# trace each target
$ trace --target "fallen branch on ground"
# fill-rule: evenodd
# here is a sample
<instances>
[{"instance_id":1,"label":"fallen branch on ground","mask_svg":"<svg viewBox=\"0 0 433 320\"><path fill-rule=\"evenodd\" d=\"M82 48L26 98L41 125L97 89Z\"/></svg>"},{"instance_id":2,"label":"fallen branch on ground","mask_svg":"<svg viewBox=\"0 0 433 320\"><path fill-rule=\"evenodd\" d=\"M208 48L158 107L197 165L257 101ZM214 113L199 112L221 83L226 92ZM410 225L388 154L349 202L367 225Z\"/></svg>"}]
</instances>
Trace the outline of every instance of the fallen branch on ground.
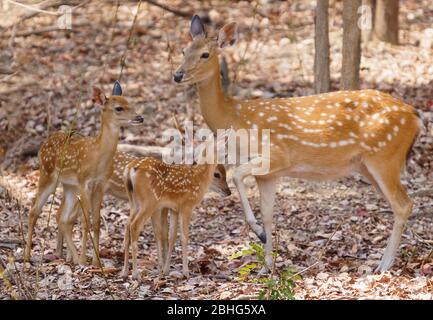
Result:
<instances>
[{"instance_id":1,"label":"fallen branch on ground","mask_svg":"<svg viewBox=\"0 0 433 320\"><path fill-rule=\"evenodd\" d=\"M144 0L148 3L155 6L179 16L187 18L190 18L194 15L192 14L194 13L181 11L171 8L170 7L153 0Z\"/></svg>"}]
</instances>

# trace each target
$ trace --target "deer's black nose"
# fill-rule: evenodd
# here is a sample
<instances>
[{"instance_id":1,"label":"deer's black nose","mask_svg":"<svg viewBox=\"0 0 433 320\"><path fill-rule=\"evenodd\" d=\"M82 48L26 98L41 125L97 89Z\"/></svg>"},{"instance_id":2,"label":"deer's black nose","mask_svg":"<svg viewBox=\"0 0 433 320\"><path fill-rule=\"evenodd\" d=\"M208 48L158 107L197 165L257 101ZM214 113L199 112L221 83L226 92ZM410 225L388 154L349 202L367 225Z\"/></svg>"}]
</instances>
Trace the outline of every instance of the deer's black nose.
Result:
<instances>
[{"instance_id":1,"label":"deer's black nose","mask_svg":"<svg viewBox=\"0 0 433 320\"><path fill-rule=\"evenodd\" d=\"M176 71L174 75L174 77L173 77L175 82L179 83L181 82L184 75L184 72L182 71Z\"/></svg>"},{"instance_id":2,"label":"deer's black nose","mask_svg":"<svg viewBox=\"0 0 433 320\"><path fill-rule=\"evenodd\" d=\"M135 117L134 121L138 123L143 123L144 121L144 120L143 116L139 115Z\"/></svg>"}]
</instances>

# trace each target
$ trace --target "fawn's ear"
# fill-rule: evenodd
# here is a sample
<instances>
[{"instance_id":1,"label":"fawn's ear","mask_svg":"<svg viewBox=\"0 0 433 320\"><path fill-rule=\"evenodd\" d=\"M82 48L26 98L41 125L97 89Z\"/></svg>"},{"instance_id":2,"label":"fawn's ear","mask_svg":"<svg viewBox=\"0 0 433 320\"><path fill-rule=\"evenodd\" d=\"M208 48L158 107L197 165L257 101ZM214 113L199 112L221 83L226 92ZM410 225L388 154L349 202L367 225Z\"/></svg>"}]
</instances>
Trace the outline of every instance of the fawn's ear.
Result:
<instances>
[{"instance_id":1,"label":"fawn's ear","mask_svg":"<svg viewBox=\"0 0 433 320\"><path fill-rule=\"evenodd\" d=\"M106 103L107 99L105 95L101 89L97 87L93 87L93 95L92 97L94 102L100 105L104 105Z\"/></svg>"},{"instance_id":2,"label":"fawn's ear","mask_svg":"<svg viewBox=\"0 0 433 320\"><path fill-rule=\"evenodd\" d=\"M220 29L217 40L219 48L222 49L228 46L230 46L234 45L237 40L237 24L236 22L232 22L230 23L225 25Z\"/></svg>"},{"instance_id":3,"label":"fawn's ear","mask_svg":"<svg viewBox=\"0 0 433 320\"><path fill-rule=\"evenodd\" d=\"M114 84L112 92L112 96L121 96L122 94L122 88L119 81L116 80Z\"/></svg>"},{"instance_id":4,"label":"fawn's ear","mask_svg":"<svg viewBox=\"0 0 433 320\"><path fill-rule=\"evenodd\" d=\"M190 29L190 33L193 40L194 40L199 37L205 38L206 36L205 30L204 29L204 25L202 21L198 15L194 15L191 21Z\"/></svg>"}]
</instances>

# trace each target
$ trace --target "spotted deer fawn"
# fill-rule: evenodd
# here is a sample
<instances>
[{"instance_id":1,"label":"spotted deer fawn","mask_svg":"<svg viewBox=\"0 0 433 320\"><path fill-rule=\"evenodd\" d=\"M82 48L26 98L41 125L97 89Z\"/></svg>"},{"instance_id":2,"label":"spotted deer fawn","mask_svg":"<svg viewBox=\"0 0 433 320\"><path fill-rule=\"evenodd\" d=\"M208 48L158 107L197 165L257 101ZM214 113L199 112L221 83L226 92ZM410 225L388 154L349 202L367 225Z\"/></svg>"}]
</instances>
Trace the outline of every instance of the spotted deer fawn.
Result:
<instances>
[{"instance_id":1,"label":"spotted deer fawn","mask_svg":"<svg viewBox=\"0 0 433 320\"><path fill-rule=\"evenodd\" d=\"M90 223L90 211L95 248L93 258L93 264L97 264L97 258L99 251L100 209L105 185L111 175L113 168L113 159L116 149L121 125L138 124L143 123L143 118L135 113L125 98L121 96L122 92L120 83L116 82L111 97L107 99L99 88L93 88L93 97L96 103L101 104L102 114L101 132L95 137L86 137L70 136L62 132L54 133L43 143L39 152L40 170L40 175L37 194L29 214L29 229L24 258L30 260L33 230L42 208L48 198L55 190L58 182L63 185L63 198L57 215L58 219L59 230L65 238L68 250L71 254L74 263L86 264L86 252L88 223ZM77 201L81 201L80 205L84 211L81 255L78 257L77 251L72 239L72 230L75 217Z\"/></svg>"},{"instance_id":2,"label":"spotted deer fawn","mask_svg":"<svg viewBox=\"0 0 433 320\"><path fill-rule=\"evenodd\" d=\"M270 129L270 169L267 174L255 175L260 195L260 207L264 229L258 225L249 203L243 179L251 174L256 165L252 162L238 165L233 174L234 181L239 193L248 224L265 244L265 259L269 269L272 263L272 224L277 178L286 176L316 180L335 179L357 172L363 175L385 196L391 207L394 214L394 226L383 256L377 270L383 272L392 266L405 224L412 211L412 203L400 181L400 173L405 165L406 158L420 130L422 123L413 107L385 93L374 90L342 91L302 97L268 99L240 100L224 95L220 79L218 58L220 51L236 42L237 26L234 22L224 25L215 38L207 38L202 21L195 15L191 22L190 31L193 41L183 52L183 62L174 75L174 81L186 84L197 84L201 111L206 122L213 131L226 128L240 129L245 128Z\"/></svg>"},{"instance_id":3,"label":"spotted deer fawn","mask_svg":"<svg viewBox=\"0 0 433 320\"><path fill-rule=\"evenodd\" d=\"M182 247L183 274L187 277L189 273L188 264L189 223L194 207L198 205L209 188L225 196L232 194L226 182L226 175L223 165L213 164L197 164L193 165L179 164L167 164L160 160L150 157L146 157L130 162L125 170L124 179L128 194L131 210L124 238L124 265L121 276L127 277L129 272L129 247L132 247L133 278L137 279L141 276L137 267L138 241L139 234L143 228L145 222L154 215L158 215L161 209L170 208L180 216L180 223ZM165 254L158 252L160 262L164 260L162 271L165 275L169 271L170 259L176 238L177 218L176 213L171 220L168 250ZM155 229L159 249L161 246L161 230ZM217 142L218 149L225 141L225 136L221 135Z\"/></svg>"}]
</instances>

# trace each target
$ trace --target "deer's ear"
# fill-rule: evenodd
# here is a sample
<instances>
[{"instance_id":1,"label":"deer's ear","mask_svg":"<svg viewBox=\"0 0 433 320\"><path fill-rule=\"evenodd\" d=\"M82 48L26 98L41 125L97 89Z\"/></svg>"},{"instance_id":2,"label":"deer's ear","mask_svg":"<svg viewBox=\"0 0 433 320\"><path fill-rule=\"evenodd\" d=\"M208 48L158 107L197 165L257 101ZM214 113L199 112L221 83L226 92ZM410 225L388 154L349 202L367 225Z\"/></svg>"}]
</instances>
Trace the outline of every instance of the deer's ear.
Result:
<instances>
[{"instance_id":1,"label":"deer's ear","mask_svg":"<svg viewBox=\"0 0 433 320\"><path fill-rule=\"evenodd\" d=\"M236 22L232 22L230 23L225 25L220 29L217 40L219 48L223 49L224 48L228 46L231 46L235 44L237 40L237 24Z\"/></svg>"},{"instance_id":2,"label":"deer's ear","mask_svg":"<svg viewBox=\"0 0 433 320\"><path fill-rule=\"evenodd\" d=\"M92 97L94 102L100 105L104 105L106 103L107 99L105 95L101 89L97 87L93 87L93 92Z\"/></svg>"},{"instance_id":3,"label":"deer's ear","mask_svg":"<svg viewBox=\"0 0 433 320\"><path fill-rule=\"evenodd\" d=\"M191 21L190 29L190 33L193 40L199 37L201 37L205 38L206 36L205 30L204 29L204 25L202 21L198 15L194 15Z\"/></svg>"},{"instance_id":4,"label":"deer's ear","mask_svg":"<svg viewBox=\"0 0 433 320\"><path fill-rule=\"evenodd\" d=\"M119 81L116 80L113 87L112 96L121 96L122 94L122 88Z\"/></svg>"}]
</instances>

